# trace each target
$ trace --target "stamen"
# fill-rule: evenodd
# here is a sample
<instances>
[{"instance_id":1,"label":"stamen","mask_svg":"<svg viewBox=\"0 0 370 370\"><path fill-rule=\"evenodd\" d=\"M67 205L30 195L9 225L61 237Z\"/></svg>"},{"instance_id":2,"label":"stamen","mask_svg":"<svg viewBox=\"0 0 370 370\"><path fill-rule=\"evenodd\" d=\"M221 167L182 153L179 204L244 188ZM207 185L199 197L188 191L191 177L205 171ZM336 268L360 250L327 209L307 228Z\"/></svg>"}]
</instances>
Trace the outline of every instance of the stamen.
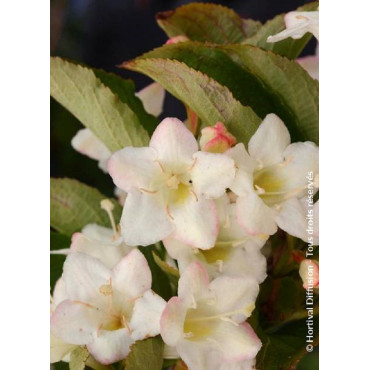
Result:
<instances>
[{"instance_id":1,"label":"stamen","mask_svg":"<svg viewBox=\"0 0 370 370\"><path fill-rule=\"evenodd\" d=\"M228 317L221 317L220 320L227 322L229 322L236 326L239 326L239 324L235 321Z\"/></svg>"},{"instance_id":2,"label":"stamen","mask_svg":"<svg viewBox=\"0 0 370 370\"><path fill-rule=\"evenodd\" d=\"M221 274L223 270L223 261L221 260L217 260L216 262L218 265L218 269Z\"/></svg>"},{"instance_id":3,"label":"stamen","mask_svg":"<svg viewBox=\"0 0 370 370\"><path fill-rule=\"evenodd\" d=\"M163 166L159 160L155 160L154 162L156 162L159 166L160 168L162 173L165 173L164 167Z\"/></svg>"},{"instance_id":4,"label":"stamen","mask_svg":"<svg viewBox=\"0 0 370 370\"><path fill-rule=\"evenodd\" d=\"M128 331L131 336L132 332L132 331L124 315L122 315L121 321L123 325Z\"/></svg>"},{"instance_id":5,"label":"stamen","mask_svg":"<svg viewBox=\"0 0 370 370\"><path fill-rule=\"evenodd\" d=\"M167 215L171 218L170 219L174 220L174 218L170 212L169 209L169 205L166 206L166 211Z\"/></svg>"},{"instance_id":6,"label":"stamen","mask_svg":"<svg viewBox=\"0 0 370 370\"><path fill-rule=\"evenodd\" d=\"M259 185L254 184L256 185L254 185L256 189L256 193L259 195L265 194L266 192L263 188L258 186Z\"/></svg>"},{"instance_id":7,"label":"stamen","mask_svg":"<svg viewBox=\"0 0 370 370\"><path fill-rule=\"evenodd\" d=\"M159 191L154 191L143 188L139 188L140 191L145 192L150 194L154 194L158 192Z\"/></svg>"},{"instance_id":8,"label":"stamen","mask_svg":"<svg viewBox=\"0 0 370 370\"><path fill-rule=\"evenodd\" d=\"M193 295L192 298L191 296L192 301L190 305L190 307L194 309L197 308L197 304L195 299Z\"/></svg>"},{"instance_id":9,"label":"stamen","mask_svg":"<svg viewBox=\"0 0 370 370\"><path fill-rule=\"evenodd\" d=\"M119 236L116 225L114 219L112 211L113 211L114 207L113 203L108 199L103 199L100 204L102 209L106 211L109 217L110 221L114 234L114 238L118 238Z\"/></svg>"},{"instance_id":10,"label":"stamen","mask_svg":"<svg viewBox=\"0 0 370 370\"><path fill-rule=\"evenodd\" d=\"M194 196L196 201L198 202L198 198L196 194L193 190L190 190L191 194Z\"/></svg>"}]
</instances>

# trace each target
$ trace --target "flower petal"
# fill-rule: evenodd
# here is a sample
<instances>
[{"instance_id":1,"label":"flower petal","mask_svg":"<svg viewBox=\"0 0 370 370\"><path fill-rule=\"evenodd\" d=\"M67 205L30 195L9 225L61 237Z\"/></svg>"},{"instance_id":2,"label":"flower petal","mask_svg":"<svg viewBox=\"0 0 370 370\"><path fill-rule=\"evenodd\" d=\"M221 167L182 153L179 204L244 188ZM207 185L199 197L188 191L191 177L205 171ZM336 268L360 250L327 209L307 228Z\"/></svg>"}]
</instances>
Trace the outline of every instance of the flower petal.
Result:
<instances>
[{"instance_id":1,"label":"flower petal","mask_svg":"<svg viewBox=\"0 0 370 370\"><path fill-rule=\"evenodd\" d=\"M125 358L128 354L130 350L130 346L134 343L134 341L129 334L126 328L110 331L102 330L98 333L94 333L94 337L92 342L87 345L87 348L94 358L102 364L107 365L121 360Z\"/></svg>"},{"instance_id":2,"label":"flower petal","mask_svg":"<svg viewBox=\"0 0 370 370\"><path fill-rule=\"evenodd\" d=\"M80 302L75 302L68 300L66 300L58 305L51 317L50 327L53 334L58 338L68 343L79 345L83 345L89 343L93 338L93 332L98 330L99 323L105 323L105 316L103 312L87 304Z\"/></svg>"},{"instance_id":3,"label":"flower petal","mask_svg":"<svg viewBox=\"0 0 370 370\"><path fill-rule=\"evenodd\" d=\"M155 83L150 84L135 94L142 102L145 110L149 113L157 117L162 113L165 95L165 90L160 84L153 82Z\"/></svg>"},{"instance_id":4,"label":"flower petal","mask_svg":"<svg viewBox=\"0 0 370 370\"><path fill-rule=\"evenodd\" d=\"M282 120L276 114L268 114L258 128L256 132L249 141L248 150L251 157L258 162L261 167L266 167L283 161L283 152L290 143L290 135Z\"/></svg>"},{"instance_id":5,"label":"flower petal","mask_svg":"<svg viewBox=\"0 0 370 370\"><path fill-rule=\"evenodd\" d=\"M240 143L234 147L227 151L226 154L231 157L234 161L237 168L234 180L230 186L230 188L236 195L242 196L246 194L253 186L253 172L257 164L250 156L246 150L244 144Z\"/></svg>"},{"instance_id":6,"label":"flower petal","mask_svg":"<svg viewBox=\"0 0 370 370\"><path fill-rule=\"evenodd\" d=\"M120 292L127 298L127 296L134 298L138 298L145 292L151 288L152 278L150 269L144 256L138 249L133 250L116 265L113 270L113 290Z\"/></svg>"},{"instance_id":7,"label":"flower petal","mask_svg":"<svg viewBox=\"0 0 370 370\"><path fill-rule=\"evenodd\" d=\"M98 227L102 229L109 230L109 235L113 236L113 233L111 229L104 228L100 226L91 224L88 228L88 232L86 233L87 227L84 228L82 233L75 233L72 238L71 250L74 252L78 252L87 254L96 258L103 262L108 268L112 268L127 254L128 254L131 248L122 243L117 245L112 243L112 239L106 239L104 233L101 235L94 235L93 228ZM91 238L85 234L92 235L95 237L100 237L100 242L97 238L95 239Z\"/></svg>"},{"instance_id":8,"label":"flower petal","mask_svg":"<svg viewBox=\"0 0 370 370\"><path fill-rule=\"evenodd\" d=\"M307 217L307 209L304 208L301 201L296 198L292 198L280 204L281 208L279 212L277 212L276 217L276 221L279 227L291 235L301 239L307 243L312 241L313 245L318 245L318 238L315 238L314 233L315 229L313 225L312 231L309 231L309 227ZM313 222L315 218L313 214L312 218Z\"/></svg>"},{"instance_id":9,"label":"flower petal","mask_svg":"<svg viewBox=\"0 0 370 370\"><path fill-rule=\"evenodd\" d=\"M262 283L266 277L266 258L261 252L259 247L255 247L242 245L238 247L234 247L234 253L232 253L230 258L223 264L222 269L222 273L231 276L243 276L254 279L259 283Z\"/></svg>"},{"instance_id":10,"label":"flower petal","mask_svg":"<svg viewBox=\"0 0 370 370\"><path fill-rule=\"evenodd\" d=\"M308 73L313 79L319 80L319 58L318 54L313 56L308 56L297 59L296 62L300 64Z\"/></svg>"},{"instance_id":11,"label":"flower petal","mask_svg":"<svg viewBox=\"0 0 370 370\"><path fill-rule=\"evenodd\" d=\"M223 195L225 191L231 184L235 176L235 170L234 161L229 157L223 154L202 152L196 152L193 157L196 161L191 173L191 177L194 189L197 194L203 194L207 196L207 198L217 198Z\"/></svg>"},{"instance_id":12,"label":"flower petal","mask_svg":"<svg viewBox=\"0 0 370 370\"><path fill-rule=\"evenodd\" d=\"M89 129L85 128L78 131L76 135L72 139L71 144L74 149L79 152L91 158L99 161L99 166L105 173L107 170L107 162L111 154L109 150L104 144L104 143L97 138Z\"/></svg>"},{"instance_id":13,"label":"flower petal","mask_svg":"<svg viewBox=\"0 0 370 370\"><path fill-rule=\"evenodd\" d=\"M311 185L314 189L314 194L317 191L315 181L319 173L319 149L313 142L297 142L299 143L294 143L288 146L284 152L285 165L275 174L279 177L282 184L281 191L290 192L289 196L294 196L298 198L305 196L307 196L307 186L309 183L309 175L312 171L312 183Z\"/></svg>"},{"instance_id":14,"label":"flower petal","mask_svg":"<svg viewBox=\"0 0 370 370\"><path fill-rule=\"evenodd\" d=\"M198 145L196 140L192 133L188 130L182 122L176 118L166 118L158 125L151 138L150 143L150 147L155 149L158 154L158 160L166 169L171 171L174 173L183 172L183 167L191 165L192 161L193 161L192 156L198 149Z\"/></svg>"},{"instance_id":15,"label":"flower petal","mask_svg":"<svg viewBox=\"0 0 370 370\"><path fill-rule=\"evenodd\" d=\"M127 147L114 153L110 158L108 162L108 171L116 186L125 191L128 192L133 188L143 188L151 191L150 187L153 180L161 175L161 170L159 165L155 162L157 158L156 153L152 148L144 147L139 148Z\"/></svg>"},{"instance_id":16,"label":"flower petal","mask_svg":"<svg viewBox=\"0 0 370 370\"><path fill-rule=\"evenodd\" d=\"M170 299L167 304L163 312L161 317L160 322L161 335L165 343L170 346L176 346L179 340L183 339L183 330L184 322L186 314L186 307L180 298L175 296Z\"/></svg>"},{"instance_id":17,"label":"flower petal","mask_svg":"<svg viewBox=\"0 0 370 370\"><path fill-rule=\"evenodd\" d=\"M136 300L135 303L132 316L130 322L130 327L132 331L132 338L135 340L140 340L150 337L158 335L160 332L160 319L164 309L166 305L166 301L158 295L149 290L144 293L144 295Z\"/></svg>"},{"instance_id":18,"label":"flower petal","mask_svg":"<svg viewBox=\"0 0 370 370\"><path fill-rule=\"evenodd\" d=\"M261 342L254 332L250 325L246 323L236 326L233 323L221 321L214 330L210 337L222 354L224 361L242 361L248 359L252 359L256 356L262 345Z\"/></svg>"},{"instance_id":19,"label":"flower petal","mask_svg":"<svg viewBox=\"0 0 370 370\"><path fill-rule=\"evenodd\" d=\"M68 299L67 291L66 290L66 286L65 282L63 278L59 278L56 283L54 289L52 299L53 297L53 306L55 307L60 303L66 299Z\"/></svg>"},{"instance_id":20,"label":"flower petal","mask_svg":"<svg viewBox=\"0 0 370 370\"><path fill-rule=\"evenodd\" d=\"M172 237L192 246L202 249L208 249L213 247L215 243L219 229L217 211L214 201L205 199L201 196L198 196L196 200L191 194L182 204L170 206L170 212L173 218L174 230Z\"/></svg>"},{"instance_id":21,"label":"flower petal","mask_svg":"<svg viewBox=\"0 0 370 370\"><path fill-rule=\"evenodd\" d=\"M201 263L197 262L193 262L188 266L182 274L179 280L178 285L178 295L186 304L190 304L198 299L208 295L209 293L208 284L209 286L209 277L207 272L205 268Z\"/></svg>"},{"instance_id":22,"label":"flower petal","mask_svg":"<svg viewBox=\"0 0 370 370\"><path fill-rule=\"evenodd\" d=\"M69 299L88 303L98 307L102 305L104 306L108 303L107 298L98 291L100 287L108 283L112 275L110 270L98 259L83 253L73 253L68 255L64 264L63 277L66 285L66 289Z\"/></svg>"},{"instance_id":23,"label":"flower petal","mask_svg":"<svg viewBox=\"0 0 370 370\"><path fill-rule=\"evenodd\" d=\"M170 235L174 228L165 209L165 205L160 203L160 201L155 194L147 194L133 189L128 195L126 199L120 223L121 223L123 238L126 244L130 246L142 245L144 246L152 244L161 240Z\"/></svg>"},{"instance_id":24,"label":"flower petal","mask_svg":"<svg viewBox=\"0 0 370 370\"><path fill-rule=\"evenodd\" d=\"M274 213L263 201L258 195L251 191L248 195L241 197L237 198L236 205L236 210L238 223L246 230L248 234L256 236L262 234L272 235L277 232L277 227L276 223L274 219Z\"/></svg>"},{"instance_id":25,"label":"flower petal","mask_svg":"<svg viewBox=\"0 0 370 370\"><path fill-rule=\"evenodd\" d=\"M212 307L215 313L224 314L231 312L240 311L240 315L238 314L236 318L238 322L245 321L246 318L250 316L255 306L254 306L259 290L259 284L255 279L244 277L240 277L220 276L210 283L209 288L213 293L217 303Z\"/></svg>"},{"instance_id":26,"label":"flower petal","mask_svg":"<svg viewBox=\"0 0 370 370\"><path fill-rule=\"evenodd\" d=\"M182 340L176 347L177 350L181 358L185 363L189 370L215 370L212 368L207 367L207 356L212 349L212 347L209 343L199 342L194 342L187 340Z\"/></svg>"}]
</instances>

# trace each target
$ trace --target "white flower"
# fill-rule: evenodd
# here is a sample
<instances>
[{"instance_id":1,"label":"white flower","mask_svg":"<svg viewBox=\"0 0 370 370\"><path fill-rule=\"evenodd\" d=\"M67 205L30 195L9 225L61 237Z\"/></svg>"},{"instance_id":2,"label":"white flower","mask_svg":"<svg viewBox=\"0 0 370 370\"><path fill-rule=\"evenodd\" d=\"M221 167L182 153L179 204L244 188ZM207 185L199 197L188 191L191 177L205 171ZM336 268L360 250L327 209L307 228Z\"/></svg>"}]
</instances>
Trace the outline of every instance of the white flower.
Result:
<instances>
[{"instance_id":1,"label":"white flower","mask_svg":"<svg viewBox=\"0 0 370 370\"><path fill-rule=\"evenodd\" d=\"M175 346L177 351L190 370L214 369L207 366L208 356L213 354L219 356L223 361L236 362L254 358L261 347L261 343L251 327L244 322L254 309L254 305L258 292L258 284L255 280L244 277L235 277L221 276L210 282L206 270L200 263L194 262L184 271L179 280L178 291L178 297L172 297L167 304L161 318L161 334L165 343L170 346Z\"/></svg>"},{"instance_id":2,"label":"white flower","mask_svg":"<svg viewBox=\"0 0 370 370\"><path fill-rule=\"evenodd\" d=\"M245 276L256 279L260 284L266 277L266 259L263 255L260 250L265 243L268 237L267 235L250 236L237 224L236 217L236 207L235 203L230 203L229 196L225 195L217 201L220 228L216 242L213 248L205 250L194 248L186 244L171 238L167 238L163 240L164 246L171 257L177 260L180 273L182 273L190 263L197 261L203 264L212 279L223 274L231 276Z\"/></svg>"},{"instance_id":3,"label":"white flower","mask_svg":"<svg viewBox=\"0 0 370 370\"><path fill-rule=\"evenodd\" d=\"M125 257L110 271L102 262L95 258L82 253L73 253L68 256L64 265L63 278L66 289L67 299L58 304L51 318L51 332L58 338L68 343L79 345L85 345L93 357L102 364L108 364L116 362L126 357L129 352L131 344L146 337L158 335L160 330L159 320L166 302L151 290L151 273L145 257L138 250L134 250Z\"/></svg>"},{"instance_id":4,"label":"white flower","mask_svg":"<svg viewBox=\"0 0 370 370\"><path fill-rule=\"evenodd\" d=\"M87 127L78 131L76 135L72 139L72 147L77 151L97 161L100 168L105 172L107 172L107 162L112 153ZM162 113L165 94L165 90L157 83L152 83L135 94L142 102L146 111L154 116L158 116Z\"/></svg>"},{"instance_id":5,"label":"white flower","mask_svg":"<svg viewBox=\"0 0 370 370\"><path fill-rule=\"evenodd\" d=\"M287 13L284 18L286 29L279 33L273 36L269 36L266 41L271 43L280 41L290 37L294 39L300 39L308 32L313 34L318 41L319 39L319 11L299 12L295 11Z\"/></svg>"},{"instance_id":6,"label":"white flower","mask_svg":"<svg viewBox=\"0 0 370 370\"><path fill-rule=\"evenodd\" d=\"M238 169L233 183L230 187L233 192L237 194L236 207L237 221L250 235L266 234L273 235L277 230L277 226L286 231L290 232L295 236L301 237L302 229L297 230L298 236L293 233L297 222L297 214L302 215L302 205L299 200L307 196L308 192L312 192L312 197L317 191L318 185L319 149L313 142L302 142L290 144L290 135L283 122L274 114L268 114L250 140L247 152L243 144L238 144L227 152L234 160Z\"/></svg>"},{"instance_id":7,"label":"white flower","mask_svg":"<svg viewBox=\"0 0 370 370\"><path fill-rule=\"evenodd\" d=\"M149 146L139 148L127 147L113 154L108 163L108 170L116 186L128 193L121 218L121 228L125 243L129 245L147 245L152 244L169 236L201 249L213 248L218 232L218 220L215 202L211 199L222 196L233 180L235 173L234 160L223 154L207 153L198 151L198 145L195 138L182 122L175 118L166 118L158 126L153 134Z\"/></svg>"}]
</instances>

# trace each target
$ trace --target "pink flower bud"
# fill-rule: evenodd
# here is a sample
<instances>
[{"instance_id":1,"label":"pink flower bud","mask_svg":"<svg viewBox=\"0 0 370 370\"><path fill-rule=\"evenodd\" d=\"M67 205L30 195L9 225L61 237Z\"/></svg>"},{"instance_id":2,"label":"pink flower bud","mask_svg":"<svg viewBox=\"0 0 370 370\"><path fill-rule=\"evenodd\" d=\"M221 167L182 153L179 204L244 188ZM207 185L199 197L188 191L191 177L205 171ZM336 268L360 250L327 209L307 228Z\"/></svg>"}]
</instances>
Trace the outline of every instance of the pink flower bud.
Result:
<instances>
[{"instance_id":1,"label":"pink flower bud","mask_svg":"<svg viewBox=\"0 0 370 370\"><path fill-rule=\"evenodd\" d=\"M319 288L319 262L315 260L306 259L301 262L299 272L303 282L303 287L306 289Z\"/></svg>"},{"instance_id":2,"label":"pink flower bud","mask_svg":"<svg viewBox=\"0 0 370 370\"><path fill-rule=\"evenodd\" d=\"M179 36L175 36L167 40L166 44L174 44L182 42L189 41L189 38L184 35L177 35Z\"/></svg>"},{"instance_id":3,"label":"pink flower bud","mask_svg":"<svg viewBox=\"0 0 370 370\"><path fill-rule=\"evenodd\" d=\"M214 126L205 127L201 132L202 134L200 140L200 148L204 151L215 153L222 153L232 147L236 142L236 138L231 134L227 130L225 126L221 122L217 122Z\"/></svg>"}]
</instances>

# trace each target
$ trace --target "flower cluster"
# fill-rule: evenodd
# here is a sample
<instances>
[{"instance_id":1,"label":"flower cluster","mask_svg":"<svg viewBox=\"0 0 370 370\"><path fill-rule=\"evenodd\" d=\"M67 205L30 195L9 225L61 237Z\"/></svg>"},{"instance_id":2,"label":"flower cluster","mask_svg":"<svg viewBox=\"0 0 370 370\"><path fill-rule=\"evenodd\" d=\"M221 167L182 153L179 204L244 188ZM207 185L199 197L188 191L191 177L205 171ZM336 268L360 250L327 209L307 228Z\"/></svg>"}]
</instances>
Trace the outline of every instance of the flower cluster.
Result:
<instances>
[{"instance_id":1,"label":"flower cluster","mask_svg":"<svg viewBox=\"0 0 370 370\"><path fill-rule=\"evenodd\" d=\"M73 234L70 248L51 252L66 255L63 272L54 289L50 305L51 327L51 362L70 361L71 354L82 345L90 354L87 360L109 365L127 358L135 342L160 335L165 345L163 357L183 360L189 370L255 369L257 355L263 344L247 320L252 315L261 284L267 276L267 240L279 230L313 245L318 245L318 201L313 205L314 197L319 188L319 148L312 142L291 142L291 136L283 121L274 113L268 114L248 142L239 142L221 121L197 131L198 118L191 112L197 118L192 122L185 123L176 118L164 118L156 128L147 147L125 147L113 153L87 128L79 131L71 142L77 151L98 161L99 167L111 177L116 187L115 193L123 209L118 226L113 215L113 204L107 199L100 204L107 213L111 224L110 228L94 224L85 225L80 232ZM152 246L165 253L166 262L180 277L168 302L152 290L152 274L146 258L138 247ZM277 42L289 37L296 39L311 31L318 40L318 12L289 12L285 17L286 30L268 38L267 42ZM165 91L159 84L153 83L136 94L147 112L158 117L162 112ZM319 291L319 261L304 258L301 250L295 257L304 288ZM313 77L318 79L318 60L297 60ZM307 232L308 205L306 201L308 190L312 196L313 234ZM168 44L190 41L186 36L180 35L169 39Z\"/></svg>"},{"instance_id":2,"label":"flower cluster","mask_svg":"<svg viewBox=\"0 0 370 370\"><path fill-rule=\"evenodd\" d=\"M266 259L261 250L270 235L276 233L278 227L297 237L305 235L304 224L297 221L304 216L303 198L307 184L306 174L311 171L317 191L318 181L318 146L309 142L291 144L289 132L282 121L274 114L268 114L246 147L232 136L221 123L203 129L200 149L195 137L179 119L164 118L153 134L148 147L127 147L110 155L105 167L118 188L126 194L121 220L117 229L112 214L112 205L107 199L101 203L112 221L112 229L93 224L86 225L81 232L73 234L71 248L58 252L67 254L63 274L54 291L51 310L52 360L68 359L68 355L76 346L85 345L94 359L103 364L110 364L125 358L135 341L160 334L166 344L180 356L190 369L215 369L231 363L244 369L251 368L262 344L246 320L253 311L260 284L266 277ZM169 257L175 260L180 274L178 294L166 302L151 290L151 273L146 259L136 247L149 245L162 241ZM91 156L102 162L100 143L90 146Z\"/></svg>"}]
</instances>

